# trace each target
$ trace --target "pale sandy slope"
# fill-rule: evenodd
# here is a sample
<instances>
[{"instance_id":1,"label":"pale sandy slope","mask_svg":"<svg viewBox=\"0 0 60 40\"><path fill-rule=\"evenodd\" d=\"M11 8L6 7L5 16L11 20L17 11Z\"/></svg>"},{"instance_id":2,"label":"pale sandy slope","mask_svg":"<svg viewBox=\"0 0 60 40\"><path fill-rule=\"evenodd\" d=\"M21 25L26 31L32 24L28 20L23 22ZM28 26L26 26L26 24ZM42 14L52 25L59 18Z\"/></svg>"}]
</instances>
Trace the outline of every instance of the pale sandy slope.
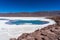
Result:
<instances>
[{"instance_id":1,"label":"pale sandy slope","mask_svg":"<svg viewBox=\"0 0 60 40\"><path fill-rule=\"evenodd\" d=\"M1 20L0 21L0 40L9 40L11 38L16 38L22 34L23 33L29 33L33 32L38 29L40 29L44 27L48 27L46 26L55 24L54 20L48 19L47 19L44 17L0 17L0 20L1 18L4 19L16 20L20 19L18 20L38 20L45 21L49 21L49 23L48 24L40 25L33 25L29 24L19 25L9 25L4 23L8 21L10 20Z\"/></svg>"}]
</instances>

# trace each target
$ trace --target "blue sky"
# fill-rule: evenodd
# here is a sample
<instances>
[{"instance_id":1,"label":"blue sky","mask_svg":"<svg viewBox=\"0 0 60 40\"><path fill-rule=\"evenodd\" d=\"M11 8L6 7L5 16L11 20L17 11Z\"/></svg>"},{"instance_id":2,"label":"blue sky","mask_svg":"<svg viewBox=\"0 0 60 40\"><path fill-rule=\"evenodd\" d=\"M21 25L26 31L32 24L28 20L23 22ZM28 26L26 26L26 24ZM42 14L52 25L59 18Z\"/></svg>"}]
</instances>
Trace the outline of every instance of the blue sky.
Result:
<instances>
[{"instance_id":1,"label":"blue sky","mask_svg":"<svg viewBox=\"0 0 60 40\"><path fill-rule=\"evenodd\" d=\"M53 11L60 10L60 0L0 0L0 12L30 12L43 11Z\"/></svg>"}]
</instances>

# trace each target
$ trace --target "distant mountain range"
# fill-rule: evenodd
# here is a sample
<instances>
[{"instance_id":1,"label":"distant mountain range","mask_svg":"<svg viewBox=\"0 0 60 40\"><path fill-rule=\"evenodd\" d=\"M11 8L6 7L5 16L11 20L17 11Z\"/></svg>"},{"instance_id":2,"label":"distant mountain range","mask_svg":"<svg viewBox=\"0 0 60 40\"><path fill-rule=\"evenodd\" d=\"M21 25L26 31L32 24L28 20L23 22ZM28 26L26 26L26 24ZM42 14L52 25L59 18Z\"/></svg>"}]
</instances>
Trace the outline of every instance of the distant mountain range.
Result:
<instances>
[{"instance_id":1,"label":"distant mountain range","mask_svg":"<svg viewBox=\"0 0 60 40\"><path fill-rule=\"evenodd\" d=\"M50 12L44 11L40 12L26 12L14 13L9 13L3 14L5 13L0 13L0 17L35 17L46 16L60 16L60 11L52 11Z\"/></svg>"}]
</instances>

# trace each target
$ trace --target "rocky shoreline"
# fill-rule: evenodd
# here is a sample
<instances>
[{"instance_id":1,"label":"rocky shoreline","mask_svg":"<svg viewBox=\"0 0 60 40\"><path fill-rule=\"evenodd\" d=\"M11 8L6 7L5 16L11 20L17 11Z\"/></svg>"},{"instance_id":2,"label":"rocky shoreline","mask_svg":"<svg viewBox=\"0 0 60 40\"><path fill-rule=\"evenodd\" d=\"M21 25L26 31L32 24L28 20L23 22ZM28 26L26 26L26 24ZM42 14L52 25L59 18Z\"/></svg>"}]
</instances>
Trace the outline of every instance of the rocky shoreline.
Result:
<instances>
[{"instance_id":1,"label":"rocky shoreline","mask_svg":"<svg viewBox=\"0 0 60 40\"><path fill-rule=\"evenodd\" d=\"M55 20L56 24L52 25L50 25L47 27L40 29L39 29L32 33L25 33L20 36L16 39L17 38L12 38L9 40L60 40L60 16L55 16L53 17L47 17L47 18Z\"/></svg>"}]
</instances>

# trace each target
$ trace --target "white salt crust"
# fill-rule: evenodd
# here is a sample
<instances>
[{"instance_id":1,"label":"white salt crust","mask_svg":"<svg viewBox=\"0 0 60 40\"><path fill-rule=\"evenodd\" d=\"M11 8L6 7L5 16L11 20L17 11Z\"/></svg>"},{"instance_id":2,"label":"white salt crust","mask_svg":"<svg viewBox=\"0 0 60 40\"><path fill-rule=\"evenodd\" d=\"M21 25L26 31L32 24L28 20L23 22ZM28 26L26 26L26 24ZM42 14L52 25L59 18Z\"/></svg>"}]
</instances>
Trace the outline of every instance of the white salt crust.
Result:
<instances>
[{"instance_id":1,"label":"white salt crust","mask_svg":"<svg viewBox=\"0 0 60 40\"><path fill-rule=\"evenodd\" d=\"M56 24L54 20L48 19L45 18L47 17L0 17L0 19L10 19L8 20L0 20L0 40L9 40L11 38L16 38L24 33L30 33L35 31L35 30L43 28L49 26L47 25L51 25ZM28 24L20 25L9 25L4 23L10 20L35 20L48 21L49 23L41 25L32 25Z\"/></svg>"}]
</instances>

